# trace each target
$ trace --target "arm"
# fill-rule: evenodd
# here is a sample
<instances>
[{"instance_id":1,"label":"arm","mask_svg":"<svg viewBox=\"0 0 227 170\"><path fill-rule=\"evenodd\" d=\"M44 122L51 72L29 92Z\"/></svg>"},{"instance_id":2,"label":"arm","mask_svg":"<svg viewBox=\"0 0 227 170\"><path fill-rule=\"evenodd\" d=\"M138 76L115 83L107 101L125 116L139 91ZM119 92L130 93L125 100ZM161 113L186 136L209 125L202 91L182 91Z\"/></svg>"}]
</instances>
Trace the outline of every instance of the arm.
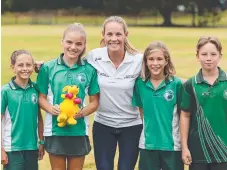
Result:
<instances>
[{"instance_id":1,"label":"arm","mask_svg":"<svg viewBox=\"0 0 227 170\"><path fill-rule=\"evenodd\" d=\"M141 108L139 108L140 116L142 120L143 118L143 109Z\"/></svg>"},{"instance_id":2,"label":"arm","mask_svg":"<svg viewBox=\"0 0 227 170\"><path fill-rule=\"evenodd\" d=\"M182 158L183 162L187 165L190 165L192 161L191 155L189 150L188 147L188 137L190 121L190 112L181 111L180 120L180 131L182 146Z\"/></svg>"},{"instance_id":3,"label":"arm","mask_svg":"<svg viewBox=\"0 0 227 170\"><path fill-rule=\"evenodd\" d=\"M60 109L59 105L54 105L54 106L50 103L49 102L47 99L47 96L41 93L39 93L39 104L42 109L47 112L51 114L56 115L60 114Z\"/></svg>"},{"instance_id":4,"label":"arm","mask_svg":"<svg viewBox=\"0 0 227 170\"><path fill-rule=\"evenodd\" d=\"M94 112L98 109L99 103L99 93L91 96L89 96L89 104L79 112L79 113L74 116L75 120L76 119L86 116L87 116Z\"/></svg>"},{"instance_id":5,"label":"arm","mask_svg":"<svg viewBox=\"0 0 227 170\"><path fill-rule=\"evenodd\" d=\"M8 157L6 153L2 144L3 143L2 140L2 134L1 137L1 163L3 166L7 164L8 164ZM1 120L3 120L3 113L1 116Z\"/></svg>"},{"instance_id":6,"label":"arm","mask_svg":"<svg viewBox=\"0 0 227 170\"><path fill-rule=\"evenodd\" d=\"M42 109L38 108L38 131L39 139L40 141L44 141L43 133L44 129L43 124L43 119L42 117L41 110ZM42 160L45 153L44 149L44 145L43 144L39 144L39 152L38 159L41 160Z\"/></svg>"}]
</instances>

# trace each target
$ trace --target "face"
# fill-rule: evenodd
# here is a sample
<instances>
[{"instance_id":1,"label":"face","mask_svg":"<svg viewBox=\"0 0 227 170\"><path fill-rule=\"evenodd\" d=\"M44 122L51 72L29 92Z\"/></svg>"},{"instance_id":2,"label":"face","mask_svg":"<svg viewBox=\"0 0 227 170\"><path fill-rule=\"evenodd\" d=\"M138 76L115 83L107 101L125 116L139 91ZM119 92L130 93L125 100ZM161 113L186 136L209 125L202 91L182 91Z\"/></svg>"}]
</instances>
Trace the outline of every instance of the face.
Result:
<instances>
[{"instance_id":1,"label":"face","mask_svg":"<svg viewBox=\"0 0 227 170\"><path fill-rule=\"evenodd\" d=\"M15 65L13 65L11 66L15 74L17 79L26 80L28 80L29 79L31 74L32 74L34 68L33 61L31 56L27 54L21 54L16 57L16 61Z\"/></svg>"},{"instance_id":2,"label":"face","mask_svg":"<svg viewBox=\"0 0 227 170\"><path fill-rule=\"evenodd\" d=\"M197 58L200 63L202 68L207 71L215 70L217 67L221 57L220 53L217 49L215 45L211 43L208 43L204 45L199 49L197 56Z\"/></svg>"},{"instance_id":3,"label":"face","mask_svg":"<svg viewBox=\"0 0 227 170\"><path fill-rule=\"evenodd\" d=\"M84 50L86 46L86 41L84 36L79 32L71 31L66 33L64 39L62 40L62 44L64 51L64 57L66 57L68 59L75 59L77 60L79 56Z\"/></svg>"},{"instance_id":4,"label":"face","mask_svg":"<svg viewBox=\"0 0 227 170\"><path fill-rule=\"evenodd\" d=\"M103 32L103 35L104 41L107 47L109 52L124 51L124 46L125 40L128 34L124 32L123 25L119 23L115 22L110 22L105 25L105 32Z\"/></svg>"},{"instance_id":5,"label":"face","mask_svg":"<svg viewBox=\"0 0 227 170\"><path fill-rule=\"evenodd\" d=\"M163 51L160 50L152 52L148 57L147 55L147 65L151 75L151 77L160 77L164 76L164 69L167 64L167 62L164 56Z\"/></svg>"}]
</instances>

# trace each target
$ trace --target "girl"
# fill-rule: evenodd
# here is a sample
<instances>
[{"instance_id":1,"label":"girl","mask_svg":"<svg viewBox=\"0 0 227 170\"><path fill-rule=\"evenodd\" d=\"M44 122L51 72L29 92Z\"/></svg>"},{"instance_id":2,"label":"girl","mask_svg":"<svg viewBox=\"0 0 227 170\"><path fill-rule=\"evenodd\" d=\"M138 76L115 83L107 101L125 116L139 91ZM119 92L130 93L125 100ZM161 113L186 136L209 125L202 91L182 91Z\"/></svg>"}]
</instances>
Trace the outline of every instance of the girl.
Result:
<instances>
[{"instance_id":1,"label":"girl","mask_svg":"<svg viewBox=\"0 0 227 170\"><path fill-rule=\"evenodd\" d=\"M46 117L44 130L45 142L45 148L49 155L52 170L76 170L81 170L83 167L85 156L89 153L91 149L87 132L85 115L86 116L94 112L98 106L99 96L98 98L99 90L97 82L97 75L95 69L87 63L81 60L86 48L86 32L81 24L76 23L68 26L64 32L62 40L63 52L58 58L45 63L41 68L38 75L37 81L40 92L39 103L42 109L46 111ZM59 105L62 101L61 95L62 93L62 89L68 85L76 85L80 88L78 96L80 98L84 101L86 93L88 92L90 103L84 108L80 112L75 118L78 119L76 125L62 127L58 127L57 122L57 116L60 112Z\"/></svg>"},{"instance_id":2,"label":"girl","mask_svg":"<svg viewBox=\"0 0 227 170\"><path fill-rule=\"evenodd\" d=\"M142 122L140 118L138 109L132 106L131 102L134 84L136 79L140 74L142 62L142 56L130 44L127 39L128 33L126 22L120 17L116 16L111 16L104 21L102 34L103 38L101 41L101 48L92 50L87 56L87 59L90 64L94 66L98 73L98 81L100 88L100 105L96 113L94 120L93 131L94 151L96 167L99 170L114 170L114 160L117 143L119 147L119 151L118 170L134 170L138 155L139 150L138 149L139 137L142 130Z\"/></svg>"},{"instance_id":3,"label":"girl","mask_svg":"<svg viewBox=\"0 0 227 170\"><path fill-rule=\"evenodd\" d=\"M17 50L12 53L11 58L11 67L15 75L10 81L10 82L2 87L1 94L1 107L2 129L1 161L4 167L4 170L26 170L30 169L34 170L38 170L38 159L42 160L44 153L43 142L43 122L40 110L38 104L38 93L37 89L35 85L30 79L32 73L34 68L34 60L31 53L25 50ZM37 137L37 128L40 141L39 142L39 152L37 145L38 144Z\"/></svg>"},{"instance_id":4,"label":"girl","mask_svg":"<svg viewBox=\"0 0 227 170\"><path fill-rule=\"evenodd\" d=\"M183 170L183 164L181 160L181 149L179 131L179 114L180 92L182 84L181 80L174 76L175 72L175 69L172 63L170 55L168 50L164 44L160 42L152 42L146 49L143 56L143 62L141 78L138 78L136 82L132 101L133 105L139 107L142 116L144 128L141 134L140 143L139 145L140 151L139 170Z\"/></svg>"},{"instance_id":5,"label":"girl","mask_svg":"<svg viewBox=\"0 0 227 170\"><path fill-rule=\"evenodd\" d=\"M184 85L184 89L182 98L181 109L182 109L180 122L182 143L182 158L185 164L190 165L190 170L227 170L227 94L227 75L218 65L222 55L222 47L220 41L214 37L201 37L198 42L197 47L197 52L196 56L202 67L196 76L189 79Z\"/></svg>"}]
</instances>

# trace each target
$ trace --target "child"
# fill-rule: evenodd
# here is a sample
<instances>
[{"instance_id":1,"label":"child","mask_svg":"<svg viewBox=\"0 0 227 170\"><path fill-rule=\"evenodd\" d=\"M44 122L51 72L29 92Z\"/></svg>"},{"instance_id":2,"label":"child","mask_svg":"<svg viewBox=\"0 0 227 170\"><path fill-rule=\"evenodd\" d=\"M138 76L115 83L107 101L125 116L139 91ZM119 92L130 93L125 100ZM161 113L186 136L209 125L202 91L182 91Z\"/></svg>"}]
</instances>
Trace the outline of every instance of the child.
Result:
<instances>
[{"instance_id":1,"label":"child","mask_svg":"<svg viewBox=\"0 0 227 170\"><path fill-rule=\"evenodd\" d=\"M98 87L96 70L90 65L82 60L81 60L86 48L86 32L81 24L76 23L68 26L64 32L62 40L63 52L58 58L44 63L39 72L37 81L40 92L39 103L42 109L46 111L46 115L44 131L45 141L45 148L49 155L52 170L62 169L75 170L81 170L83 167L85 156L89 153L91 149L86 127L85 116L86 116L92 113L98 108L99 94L99 87ZM79 92L78 97L84 101L86 93L88 93L90 101L88 105L81 110L75 117L77 119L77 124L63 127L59 127L57 124L57 116L60 112L59 105L62 101L61 95L62 93L62 89L68 85L77 85L79 88Z\"/></svg>"},{"instance_id":2,"label":"child","mask_svg":"<svg viewBox=\"0 0 227 170\"><path fill-rule=\"evenodd\" d=\"M197 47L197 52L196 56L202 67L198 73L184 84L181 107L182 111L181 116L180 126L182 142L182 158L185 164L190 165L190 170L227 170L227 75L218 65L222 55L222 47L220 41L214 37L201 37L198 42Z\"/></svg>"},{"instance_id":3,"label":"child","mask_svg":"<svg viewBox=\"0 0 227 170\"><path fill-rule=\"evenodd\" d=\"M34 68L34 61L31 53L25 50L17 50L12 53L11 60L11 66L16 76L12 78L9 83L3 86L1 92L1 101L2 135L1 158L1 162L4 166L4 170L28 170L26 169L38 170L38 159L42 159L44 154L43 139L43 122L40 110L38 104L38 92L34 83L29 79L32 73ZM38 127L38 132L40 141L39 144L39 151L38 153L37 140L37 125Z\"/></svg>"},{"instance_id":4,"label":"child","mask_svg":"<svg viewBox=\"0 0 227 170\"><path fill-rule=\"evenodd\" d=\"M181 160L181 149L179 131L179 111L178 107L180 102L180 94L182 83L180 79L174 76L175 72L175 69L172 63L169 52L165 45L160 42L152 42L146 49L144 53L143 60L142 73L141 78L138 78L136 82L132 101L133 105L139 107L143 121L143 130L141 135L139 147L140 151L139 170L183 170L183 164Z\"/></svg>"}]
</instances>

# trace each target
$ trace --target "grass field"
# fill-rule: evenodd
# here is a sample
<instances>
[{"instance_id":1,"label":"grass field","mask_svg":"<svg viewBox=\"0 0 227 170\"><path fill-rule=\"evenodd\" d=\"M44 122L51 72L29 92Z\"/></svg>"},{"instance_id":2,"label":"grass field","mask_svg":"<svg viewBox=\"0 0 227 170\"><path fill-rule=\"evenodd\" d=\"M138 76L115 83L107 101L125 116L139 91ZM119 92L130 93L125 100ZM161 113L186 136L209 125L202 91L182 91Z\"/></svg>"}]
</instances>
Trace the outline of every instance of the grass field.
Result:
<instances>
[{"instance_id":1,"label":"grass field","mask_svg":"<svg viewBox=\"0 0 227 170\"><path fill-rule=\"evenodd\" d=\"M199 37L206 35L219 37L223 45L223 56L220 65L227 72L227 57L225 54L227 50L227 29L225 28L206 29L170 28L139 28L129 27L129 39L134 46L142 52L149 43L154 40L161 40L168 46L171 52L173 61L177 71L177 75L181 77L188 78L197 72L199 68L199 65L195 57L195 47ZM1 60L1 84L7 83L13 74L10 68L10 56L13 50L20 49L26 49L32 52L36 60L47 60L55 58L63 51L60 44L62 34L66 25L56 26L37 26L23 25L24 26L13 25L9 26L2 26L2 42L1 49L2 47ZM99 43L101 36L101 27L86 27L88 38L87 51L100 46ZM94 162L93 150L86 158L86 161L84 167L85 170L91 170L95 169ZM44 160L40 161L40 170L49 170L50 168L47 153ZM31 77L35 80L36 74ZM92 124L92 117L91 122Z\"/></svg>"}]
</instances>

